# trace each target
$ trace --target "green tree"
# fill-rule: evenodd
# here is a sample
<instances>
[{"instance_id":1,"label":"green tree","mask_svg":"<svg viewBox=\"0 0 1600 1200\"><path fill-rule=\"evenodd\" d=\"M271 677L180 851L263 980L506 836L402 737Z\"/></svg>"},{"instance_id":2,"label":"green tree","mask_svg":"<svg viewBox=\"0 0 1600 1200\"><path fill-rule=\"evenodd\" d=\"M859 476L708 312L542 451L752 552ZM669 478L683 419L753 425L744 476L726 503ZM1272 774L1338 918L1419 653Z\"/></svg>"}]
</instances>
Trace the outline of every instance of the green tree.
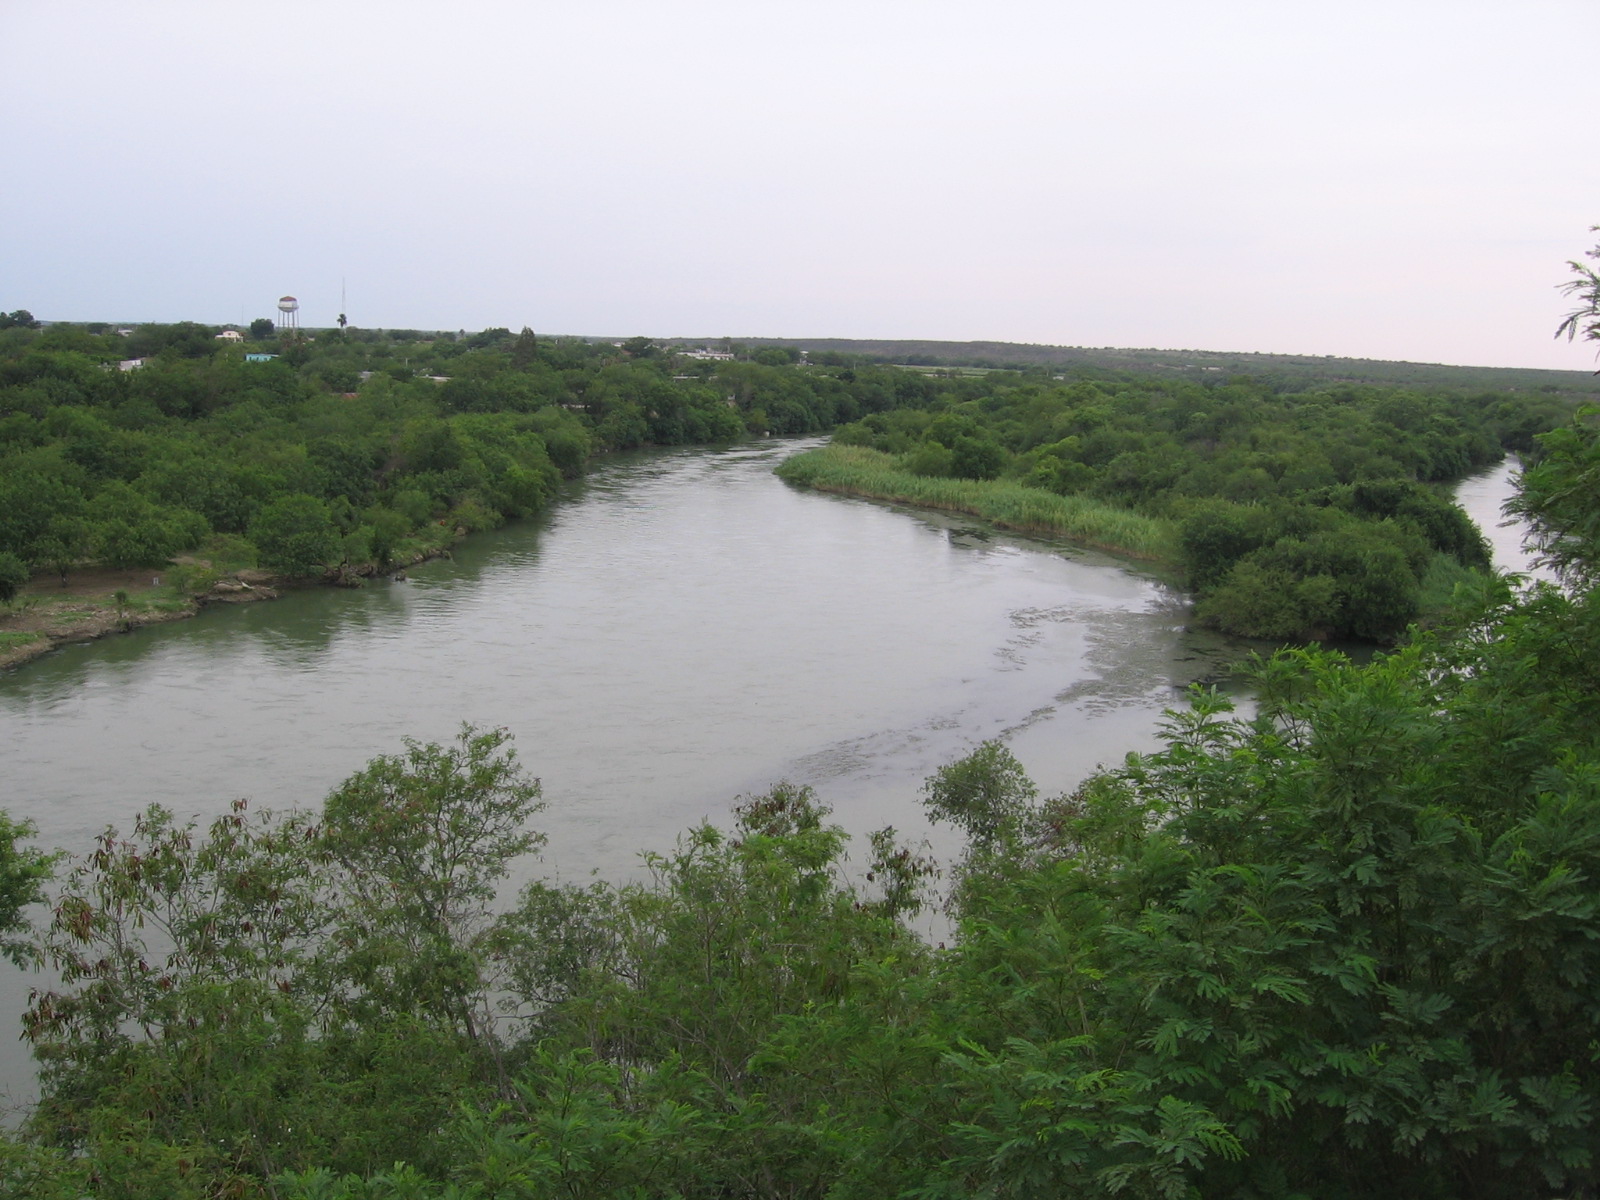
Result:
<instances>
[{"instance_id":1,"label":"green tree","mask_svg":"<svg viewBox=\"0 0 1600 1200\"><path fill-rule=\"evenodd\" d=\"M526 824L543 806L538 782L523 773L505 730L480 731L465 725L451 746L407 740L404 755L380 757L339 786L326 800L317 851L338 869L345 895L341 904L338 965L354 989L350 1001L354 1012L413 1012L444 1020L475 1041L485 1033L483 968L493 891L514 860L537 849L545 839Z\"/></svg>"},{"instance_id":2,"label":"green tree","mask_svg":"<svg viewBox=\"0 0 1600 1200\"><path fill-rule=\"evenodd\" d=\"M315 575L330 564L338 561L340 552L339 532L326 504L312 496L301 493L281 497L260 510L250 524L249 535L259 551L262 567L293 576Z\"/></svg>"},{"instance_id":3,"label":"green tree","mask_svg":"<svg viewBox=\"0 0 1600 1200\"><path fill-rule=\"evenodd\" d=\"M396 549L412 528L411 522L399 513L387 508L380 508L369 512L370 530L369 551L374 561L380 569L386 568L393 562Z\"/></svg>"},{"instance_id":4,"label":"green tree","mask_svg":"<svg viewBox=\"0 0 1600 1200\"><path fill-rule=\"evenodd\" d=\"M1600 580L1600 497L1600 409L1587 408L1579 412L1569 424L1539 437L1539 461L1523 471L1517 496L1507 505L1508 511L1526 519L1532 528L1532 541L1544 565L1552 566L1563 580L1576 587L1593 588Z\"/></svg>"},{"instance_id":5,"label":"green tree","mask_svg":"<svg viewBox=\"0 0 1600 1200\"><path fill-rule=\"evenodd\" d=\"M996 478L1004 467L1007 457L1004 448L988 437L975 437L959 436L954 439L950 473L957 478L987 480Z\"/></svg>"},{"instance_id":6,"label":"green tree","mask_svg":"<svg viewBox=\"0 0 1600 1200\"><path fill-rule=\"evenodd\" d=\"M903 459L903 468L911 474L930 477L948 477L953 473L955 461L953 452L941 443L929 440L920 444Z\"/></svg>"},{"instance_id":7,"label":"green tree","mask_svg":"<svg viewBox=\"0 0 1600 1200\"><path fill-rule=\"evenodd\" d=\"M923 803L933 820L952 823L964 831L974 846L989 846L1019 831L1021 821L1038 792L1016 758L1002 742L988 740L964 758L937 771L925 784Z\"/></svg>"},{"instance_id":8,"label":"green tree","mask_svg":"<svg viewBox=\"0 0 1600 1200\"><path fill-rule=\"evenodd\" d=\"M119 568L163 566L175 553L193 548L209 530L205 518L189 510L168 508L153 502L129 485L115 481L104 487L88 506L87 529L93 554L107 565Z\"/></svg>"},{"instance_id":9,"label":"green tree","mask_svg":"<svg viewBox=\"0 0 1600 1200\"><path fill-rule=\"evenodd\" d=\"M152 806L126 835L108 829L65 879L39 947L59 974L59 983L36 993L25 1027L41 1064L42 1100L30 1123L37 1138L85 1154L100 1177L123 1180L103 1195L172 1194L168 1172L197 1195L250 1194L278 1172L317 1167L371 1173L400 1159L443 1171L439 1134L453 1112L469 1099L485 1101L495 1033L474 1009L486 1005L486 907L510 860L542 840L521 823L538 805L537 784L522 775L504 733L464 729L451 746L408 744L404 756L377 759L331 794L321 814L254 812L242 801L206 829ZM43 863L25 854L20 871L0 855L0 880L20 881L1 901L32 899Z\"/></svg>"},{"instance_id":10,"label":"green tree","mask_svg":"<svg viewBox=\"0 0 1600 1200\"><path fill-rule=\"evenodd\" d=\"M511 353L512 366L523 370L537 362L538 343L535 334L528 326L524 326L513 343Z\"/></svg>"},{"instance_id":11,"label":"green tree","mask_svg":"<svg viewBox=\"0 0 1600 1200\"><path fill-rule=\"evenodd\" d=\"M29 572L25 563L16 555L8 551L0 551L0 603L9 605L24 585L28 582Z\"/></svg>"},{"instance_id":12,"label":"green tree","mask_svg":"<svg viewBox=\"0 0 1600 1200\"><path fill-rule=\"evenodd\" d=\"M4 811L0 811L0 951L19 965L31 957L32 943L16 937L29 928L25 915L27 907L44 899L43 886L50 879L56 857L20 844L36 831L30 822L13 822Z\"/></svg>"}]
</instances>

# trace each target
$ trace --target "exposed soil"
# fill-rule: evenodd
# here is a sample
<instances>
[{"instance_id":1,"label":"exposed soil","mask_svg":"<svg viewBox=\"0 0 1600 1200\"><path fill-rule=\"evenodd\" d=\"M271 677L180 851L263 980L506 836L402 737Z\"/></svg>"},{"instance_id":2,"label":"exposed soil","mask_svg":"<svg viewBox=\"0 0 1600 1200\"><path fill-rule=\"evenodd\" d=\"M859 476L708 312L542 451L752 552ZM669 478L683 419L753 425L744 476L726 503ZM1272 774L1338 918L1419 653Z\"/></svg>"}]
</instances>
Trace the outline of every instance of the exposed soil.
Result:
<instances>
[{"instance_id":1,"label":"exposed soil","mask_svg":"<svg viewBox=\"0 0 1600 1200\"><path fill-rule=\"evenodd\" d=\"M0 671L31 660L65 643L86 641L152 624L187 619L212 603L242 603L275 599L281 586L315 585L319 580L289 580L263 571L247 569L221 576L209 591L199 596L179 596L161 569L116 570L96 567L69 571L65 583L54 573L40 573L22 588L10 606L0 606ZM374 573L369 567L361 571L329 577L321 582L355 586ZM407 563L392 563L391 571L450 552L443 544L412 555ZM26 641L10 638L6 634L36 634ZM208 565L202 560L180 558L178 563ZM120 591L126 593L127 603L119 605L115 595Z\"/></svg>"},{"instance_id":2,"label":"exposed soil","mask_svg":"<svg viewBox=\"0 0 1600 1200\"><path fill-rule=\"evenodd\" d=\"M110 598L118 590L126 590L130 595L160 585L156 582L161 576L161 571L147 568L114 570L103 567L69 571L65 585L59 576L51 572L39 572L20 592L16 605L24 604L29 597L38 597L42 601L49 597L97 597Z\"/></svg>"},{"instance_id":3,"label":"exposed soil","mask_svg":"<svg viewBox=\"0 0 1600 1200\"><path fill-rule=\"evenodd\" d=\"M90 568L68 572L65 584L56 574L42 573L30 581L8 607L0 608L0 634L37 634L27 642L0 636L0 670L31 660L65 643L89 640L151 624L184 619L194 615L209 598L179 598L170 587L162 587L161 572L148 569L121 570ZM230 585L241 594L215 597L232 600L274 597L276 593L266 588L253 588L231 579L218 586ZM120 591L127 593L127 605L119 605L115 595Z\"/></svg>"}]
</instances>

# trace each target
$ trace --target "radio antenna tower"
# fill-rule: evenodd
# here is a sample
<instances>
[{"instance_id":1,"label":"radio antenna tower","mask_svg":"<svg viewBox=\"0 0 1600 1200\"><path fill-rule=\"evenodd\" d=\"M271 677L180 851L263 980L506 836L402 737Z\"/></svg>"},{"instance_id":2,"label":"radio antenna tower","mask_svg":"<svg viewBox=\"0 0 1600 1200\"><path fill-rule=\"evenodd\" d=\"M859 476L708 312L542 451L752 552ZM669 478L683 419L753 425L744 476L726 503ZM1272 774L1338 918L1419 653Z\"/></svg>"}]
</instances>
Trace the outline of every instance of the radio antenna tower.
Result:
<instances>
[{"instance_id":1,"label":"radio antenna tower","mask_svg":"<svg viewBox=\"0 0 1600 1200\"><path fill-rule=\"evenodd\" d=\"M347 308L345 290L345 281L343 277L341 279L341 306L337 322L342 332L348 324L346 314Z\"/></svg>"}]
</instances>

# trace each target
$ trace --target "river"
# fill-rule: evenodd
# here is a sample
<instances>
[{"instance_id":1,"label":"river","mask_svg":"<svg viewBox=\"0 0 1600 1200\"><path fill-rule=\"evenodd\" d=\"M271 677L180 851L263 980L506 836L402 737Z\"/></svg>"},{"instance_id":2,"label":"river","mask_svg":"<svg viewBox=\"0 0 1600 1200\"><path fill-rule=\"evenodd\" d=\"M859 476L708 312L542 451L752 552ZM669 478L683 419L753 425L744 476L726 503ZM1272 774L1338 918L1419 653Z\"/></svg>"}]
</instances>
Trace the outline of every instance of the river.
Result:
<instances>
[{"instance_id":1,"label":"river","mask_svg":"<svg viewBox=\"0 0 1600 1200\"><path fill-rule=\"evenodd\" d=\"M269 807L310 806L374 755L399 751L404 737L446 741L463 721L509 728L525 765L542 780L549 847L519 878L636 875L640 850L661 850L699 820L726 821L733 799L782 779L813 785L853 834L893 823L948 855L957 848L947 832L927 830L917 800L921 780L984 739L1003 736L1045 792L1069 789L1100 765L1154 745L1158 716L1195 680L1219 681L1247 646L1186 627L1186 598L1153 576L1107 555L994 534L965 521L793 489L771 474L780 458L814 441L620 455L602 463L544 518L471 539L454 556L359 590L315 589L62 650L0 677L0 808L38 824L38 843L82 853L108 823L126 829L137 811L153 801L205 821L240 796ZM0 1038L0 1077L19 1099L31 1093L31 1068L20 1045ZM24 1004L29 978L0 966L0 1023L10 1026Z\"/></svg>"},{"instance_id":2,"label":"river","mask_svg":"<svg viewBox=\"0 0 1600 1200\"><path fill-rule=\"evenodd\" d=\"M1554 582L1554 575L1548 569L1534 566L1534 555L1523 545L1527 526L1519 520L1508 519L1503 512L1505 502L1515 494L1519 460L1508 457L1501 464L1467 479L1456 488L1456 503L1473 519L1490 543L1492 562L1497 570L1525 575L1532 579Z\"/></svg>"}]
</instances>

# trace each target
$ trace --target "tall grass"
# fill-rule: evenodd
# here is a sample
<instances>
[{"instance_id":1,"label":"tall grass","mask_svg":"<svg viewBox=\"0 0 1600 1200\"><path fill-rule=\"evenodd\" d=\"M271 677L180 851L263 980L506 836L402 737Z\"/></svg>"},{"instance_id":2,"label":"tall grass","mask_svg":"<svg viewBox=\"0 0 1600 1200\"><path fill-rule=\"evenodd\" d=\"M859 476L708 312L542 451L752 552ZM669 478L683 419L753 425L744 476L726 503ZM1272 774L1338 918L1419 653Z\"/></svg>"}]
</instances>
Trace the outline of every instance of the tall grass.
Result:
<instances>
[{"instance_id":1,"label":"tall grass","mask_svg":"<svg viewBox=\"0 0 1600 1200\"><path fill-rule=\"evenodd\" d=\"M1481 593L1487 578L1486 572L1464 566L1450 555L1436 552L1432 556L1420 582L1420 596L1418 606L1418 617L1425 624L1435 622L1454 608L1458 600L1457 590L1465 587L1469 593Z\"/></svg>"},{"instance_id":2,"label":"tall grass","mask_svg":"<svg viewBox=\"0 0 1600 1200\"><path fill-rule=\"evenodd\" d=\"M1063 496L1008 481L983 481L919 476L897 469L891 456L865 447L832 444L791 457L779 466L778 473L785 480L823 490L973 515L1004 529L1059 536L1089 546L1149 560L1173 564L1178 558L1175 529L1171 522L1145 516L1080 496Z\"/></svg>"}]
</instances>

